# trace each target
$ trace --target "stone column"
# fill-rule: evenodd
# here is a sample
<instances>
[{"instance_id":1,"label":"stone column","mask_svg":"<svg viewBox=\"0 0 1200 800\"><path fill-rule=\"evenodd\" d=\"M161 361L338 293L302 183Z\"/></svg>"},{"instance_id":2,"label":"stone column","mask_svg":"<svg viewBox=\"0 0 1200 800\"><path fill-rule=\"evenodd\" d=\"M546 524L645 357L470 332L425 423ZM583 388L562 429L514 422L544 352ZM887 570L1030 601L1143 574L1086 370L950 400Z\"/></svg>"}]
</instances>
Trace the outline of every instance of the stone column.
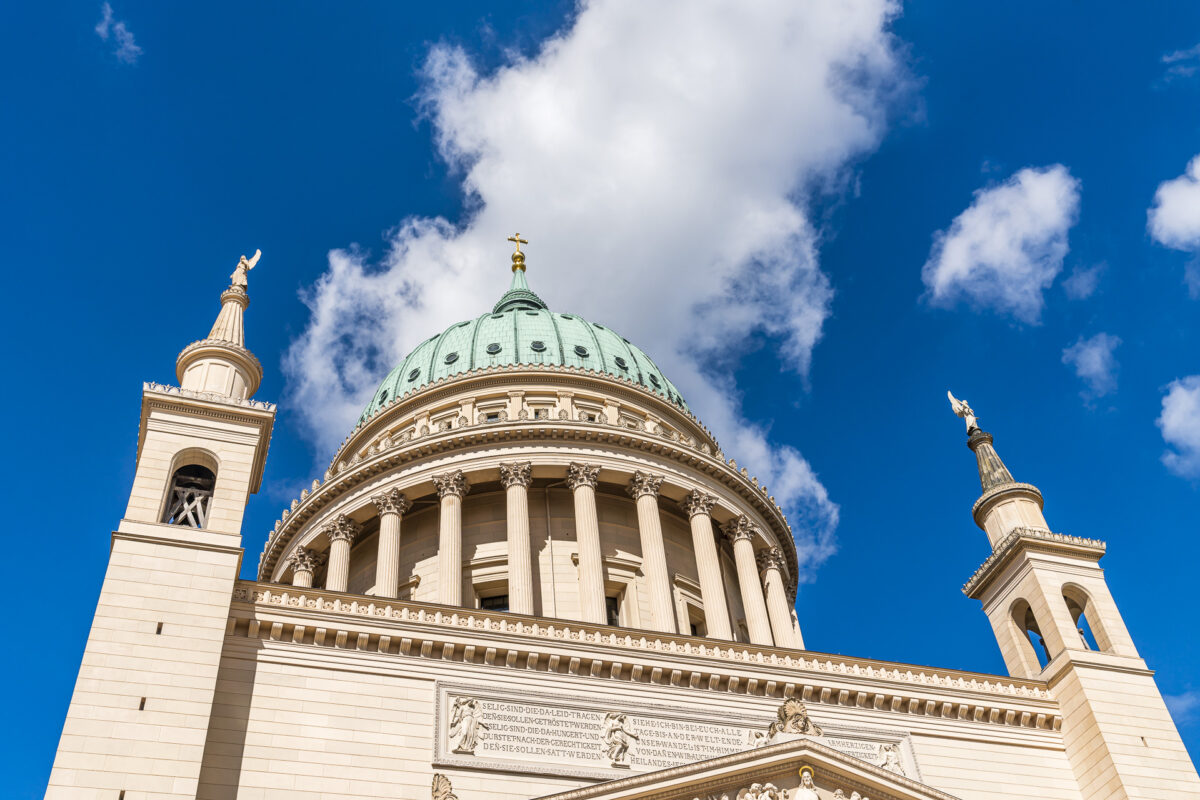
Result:
<instances>
[{"instance_id":1,"label":"stone column","mask_svg":"<svg viewBox=\"0 0 1200 800\"><path fill-rule=\"evenodd\" d=\"M531 462L520 462L500 465L501 484L506 488L508 565L508 602L510 612L530 615L534 614L533 601L533 585L528 498L528 488L531 483Z\"/></svg>"},{"instance_id":2,"label":"stone column","mask_svg":"<svg viewBox=\"0 0 1200 800\"><path fill-rule=\"evenodd\" d=\"M743 607L746 616L747 626L752 644L769 645L773 643L768 615L758 573L752 539L755 530L748 517L742 516L728 522L723 531L732 543Z\"/></svg>"},{"instance_id":3,"label":"stone column","mask_svg":"<svg viewBox=\"0 0 1200 800\"><path fill-rule=\"evenodd\" d=\"M440 497L438 562L439 568L439 602L448 605L460 606L462 602L462 499L470 488L462 470L433 476L433 481Z\"/></svg>"},{"instance_id":4,"label":"stone column","mask_svg":"<svg viewBox=\"0 0 1200 800\"><path fill-rule=\"evenodd\" d=\"M784 557L782 551L775 546L759 553L757 557L758 567L762 578L770 626L775 644L780 647L795 647L792 625L791 609L783 576Z\"/></svg>"},{"instance_id":5,"label":"stone column","mask_svg":"<svg viewBox=\"0 0 1200 800\"><path fill-rule=\"evenodd\" d=\"M605 625L607 618L602 556L595 495L599 467L580 463L571 463L568 467L566 483L573 493L577 544L579 555L579 584L581 615L582 621Z\"/></svg>"},{"instance_id":6,"label":"stone column","mask_svg":"<svg viewBox=\"0 0 1200 800\"><path fill-rule=\"evenodd\" d=\"M325 555L307 548L297 547L289 559L293 569L293 586L303 588L311 588L313 584L313 579L316 568L325 562Z\"/></svg>"},{"instance_id":7,"label":"stone column","mask_svg":"<svg viewBox=\"0 0 1200 800\"><path fill-rule=\"evenodd\" d=\"M693 544L708 637L729 640L733 638L722 578L718 552L710 515L717 498L699 491L693 491L680 503L690 519Z\"/></svg>"},{"instance_id":8,"label":"stone column","mask_svg":"<svg viewBox=\"0 0 1200 800\"><path fill-rule=\"evenodd\" d=\"M393 488L371 498L371 502L376 508L380 517L376 574L375 595L379 597L394 599L399 595L399 573L401 526L402 515L410 508L411 502L397 489Z\"/></svg>"},{"instance_id":9,"label":"stone column","mask_svg":"<svg viewBox=\"0 0 1200 800\"><path fill-rule=\"evenodd\" d=\"M330 591L345 592L348 588L350 560L350 551L352 543L359 533L359 527L355 522L344 515L339 515L334 521L326 525L323 530L331 542L328 568L325 588Z\"/></svg>"},{"instance_id":10,"label":"stone column","mask_svg":"<svg viewBox=\"0 0 1200 800\"><path fill-rule=\"evenodd\" d=\"M628 491L636 500L642 555L642 569L648 588L651 610L651 629L676 633L676 622L669 575L667 567L658 500L658 491L664 477L636 471L628 486Z\"/></svg>"}]
</instances>

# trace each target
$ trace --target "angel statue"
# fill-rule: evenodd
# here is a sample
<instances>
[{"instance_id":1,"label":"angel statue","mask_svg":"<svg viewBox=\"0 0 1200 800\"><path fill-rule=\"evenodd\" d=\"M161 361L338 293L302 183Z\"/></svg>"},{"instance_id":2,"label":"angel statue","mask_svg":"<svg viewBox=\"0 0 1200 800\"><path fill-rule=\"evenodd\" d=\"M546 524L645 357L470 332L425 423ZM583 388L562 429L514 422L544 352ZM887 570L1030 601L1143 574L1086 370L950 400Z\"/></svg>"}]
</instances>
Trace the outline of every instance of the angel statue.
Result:
<instances>
[{"instance_id":1,"label":"angel statue","mask_svg":"<svg viewBox=\"0 0 1200 800\"><path fill-rule=\"evenodd\" d=\"M885 743L880 745L879 752L879 766L888 771L903 776L906 774L901 762L899 745L892 743Z\"/></svg>"},{"instance_id":2,"label":"angel statue","mask_svg":"<svg viewBox=\"0 0 1200 800\"><path fill-rule=\"evenodd\" d=\"M241 256L235 270L230 277L232 286L239 287L244 290L248 287L247 273L255 267L261 256L261 249L256 249L255 254L249 259L244 255Z\"/></svg>"},{"instance_id":3,"label":"angel statue","mask_svg":"<svg viewBox=\"0 0 1200 800\"><path fill-rule=\"evenodd\" d=\"M456 742L452 752L467 754L473 754L478 744L484 737L489 726L482 721L482 714L475 698L461 697L455 699L451 712L450 729L450 738Z\"/></svg>"},{"instance_id":4,"label":"angel statue","mask_svg":"<svg viewBox=\"0 0 1200 800\"><path fill-rule=\"evenodd\" d=\"M455 794L453 794L451 782L444 774L438 773L434 773L432 781L431 794L432 800L458 800Z\"/></svg>"},{"instance_id":5,"label":"angel statue","mask_svg":"<svg viewBox=\"0 0 1200 800\"><path fill-rule=\"evenodd\" d=\"M952 393L948 390L947 394L953 410L956 415L964 419L966 424L968 435L973 430L978 428L977 419L973 411L966 400L960 400L954 397Z\"/></svg>"},{"instance_id":6,"label":"angel statue","mask_svg":"<svg viewBox=\"0 0 1200 800\"><path fill-rule=\"evenodd\" d=\"M627 715L622 713L609 713L605 716L603 731L603 740L606 747L606 754L613 766L630 766L630 751L633 745L640 737L630 729Z\"/></svg>"}]
</instances>

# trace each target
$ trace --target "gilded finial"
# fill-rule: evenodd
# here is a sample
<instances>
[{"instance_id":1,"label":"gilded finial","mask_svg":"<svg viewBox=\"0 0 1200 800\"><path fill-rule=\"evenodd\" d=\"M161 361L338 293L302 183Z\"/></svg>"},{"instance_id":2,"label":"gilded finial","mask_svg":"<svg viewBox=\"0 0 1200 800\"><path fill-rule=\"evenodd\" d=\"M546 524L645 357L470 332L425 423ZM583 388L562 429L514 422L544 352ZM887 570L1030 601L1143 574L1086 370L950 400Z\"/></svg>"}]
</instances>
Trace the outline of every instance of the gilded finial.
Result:
<instances>
[{"instance_id":1,"label":"gilded finial","mask_svg":"<svg viewBox=\"0 0 1200 800\"><path fill-rule=\"evenodd\" d=\"M513 242L515 246L515 251L512 256L512 268L514 272L519 269L524 270L525 255L520 248L521 244L528 244L528 240L522 238L518 232L507 238L507 241Z\"/></svg>"}]
</instances>

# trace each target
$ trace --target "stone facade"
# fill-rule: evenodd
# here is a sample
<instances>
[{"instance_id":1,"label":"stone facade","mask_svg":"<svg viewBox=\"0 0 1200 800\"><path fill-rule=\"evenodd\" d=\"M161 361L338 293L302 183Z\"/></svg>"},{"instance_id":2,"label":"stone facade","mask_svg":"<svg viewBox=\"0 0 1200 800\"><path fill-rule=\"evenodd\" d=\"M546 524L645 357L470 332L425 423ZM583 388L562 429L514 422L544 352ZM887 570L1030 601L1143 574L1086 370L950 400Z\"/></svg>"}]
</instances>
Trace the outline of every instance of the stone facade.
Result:
<instances>
[{"instance_id":1,"label":"stone facade","mask_svg":"<svg viewBox=\"0 0 1200 800\"><path fill-rule=\"evenodd\" d=\"M146 387L134 488L121 521L48 788L51 798L278 798L587 799L644 797L710 800L861 800L895 798L1154 798L1198 796L1200 782L1097 567L1103 543L1049 532L1036 488L1013 481L986 433L971 431L985 490L974 516L996 550L965 586L992 623L1011 675L987 675L806 651L794 611L798 566L788 523L767 489L723 453L712 436L674 395L610 374L559 365L510 365L454 373L372 407L341 448L327 473L287 507L268 537L254 581L239 580L242 512L260 482L275 408L249 399L258 381L241 333L246 294L230 289L210 338L181 355L182 388ZM180 496L195 513L185 519L169 510ZM519 312L524 293L505 301Z\"/></svg>"}]
</instances>

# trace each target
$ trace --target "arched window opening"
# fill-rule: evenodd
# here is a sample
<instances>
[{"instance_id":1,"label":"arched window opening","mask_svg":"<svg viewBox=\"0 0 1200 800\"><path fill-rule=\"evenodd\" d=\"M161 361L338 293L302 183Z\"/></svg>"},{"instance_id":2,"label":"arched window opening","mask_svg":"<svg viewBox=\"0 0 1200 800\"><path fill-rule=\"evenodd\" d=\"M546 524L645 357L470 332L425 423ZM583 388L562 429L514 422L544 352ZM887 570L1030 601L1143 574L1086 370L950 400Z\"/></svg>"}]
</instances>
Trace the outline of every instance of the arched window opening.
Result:
<instances>
[{"instance_id":1,"label":"arched window opening","mask_svg":"<svg viewBox=\"0 0 1200 800\"><path fill-rule=\"evenodd\" d=\"M1029 638L1042 668L1046 666L1051 659L1048 645L1039 628L1033 614L1032 609L1028 609L1024 626L1026 634Z\"/></svg>"},{"instance_id":2,"label":"arched window opening","mask_svg":"<svg viewBox=\"0 0 1200 800\"><path fill-rule=\"evenodd\" d=\"M1030 605L1024 601L1020 601L1012 608L1012 615L1013 621L1021 633L1024 655L1024 659L1032 670L1036 664L1039 669L1044 669L1051 659L1051 654Z\"/></svg>"},{"instance_id":3,"label":"arched window opening","mask_svg":"<svg viewBox=\"0 0 1200 800\"><path fill-rule=\"evenodd\" d=\"M1095 640L1082 607L1069 597L1064 596L1068 610L1071 616L1082 646L1085 650L1097 650Z\"/></svg>"},{"instance_id":4,"label":"arched window opening","mask_svg":"<svg viewBox=\"0 0 1200 800\"><path fill-rule=\"evenodd\" d=\"M163 519L164 523L189 527L202 528L206 526L207 520L215 485L215 473L206 467L196 464L190 464L178 468L173 475Z\"/></svg>"},{"instance_id":5,"label":"arched window opening","mask_svg":"<svg viewBox=\"0 0 1200 800\"><path fill-rule=\"evenodd\" d=\"M1081 647L1088 650L1108 651L1110 647L1109 639L1099 620L1093 620L1095 609L1090 597L1080 586L1069 584L1063 587L1063 598L1080 640Z\"/></svg>"}]
</instances>

